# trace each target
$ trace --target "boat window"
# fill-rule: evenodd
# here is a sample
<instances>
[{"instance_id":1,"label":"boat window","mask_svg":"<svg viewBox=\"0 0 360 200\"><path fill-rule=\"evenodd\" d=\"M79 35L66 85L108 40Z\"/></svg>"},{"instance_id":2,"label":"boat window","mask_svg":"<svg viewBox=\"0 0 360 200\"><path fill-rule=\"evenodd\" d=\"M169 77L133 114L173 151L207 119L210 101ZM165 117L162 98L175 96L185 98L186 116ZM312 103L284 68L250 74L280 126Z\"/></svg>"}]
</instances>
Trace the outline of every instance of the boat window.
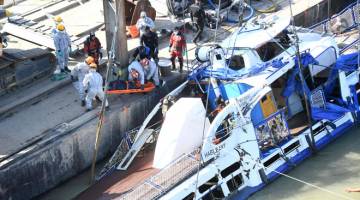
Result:
<instances>
[{"instance_id":1,"label":"boat window","mask_svg":"<svg viewBox=\"0 0 360 200\"><path fill-rule=\"evenodd\" d=\"M199 192L202 193L203 193L209 189L213 186L217 184L218 180L218 178L219 177L215 176L203 184L199 187Z\"/></svg>"},{"instance_id":2,"label":"boat window","mask_svg":"<svg viewBox=\"0 0 360 200\"><path fill-rule=\"evenodd\" d=\"M267 167L274 163L275 162L279 159L280 159L280 155L278 154L275 155L265 162L264 161L264 166Z\"/></svg>"},{"instance_id":3,"label":"boat window","mask_svg":"<svg viewBox=\"0 0 360 200\"><path fill-rule=\"evenodd\" d=\"M224 178L231 174L240 168L240 164L237 162L233 164L226 168L222 171L221 172L221 176Z\"/></svg>"},{"instance_id":4,"label":"boat window","mask_svg":"<svg viewBox=\"0 0 360 200\"><path fill-rule=\"evenodd\" d=\"M195 193L193 192L191 193L182 199L183 200L193 200L195 196Z\"/></svg>"},{"instance_id":5,"label":"boat window","mask_svg":"<svg viewBox=\"0 0 360 200\"><path fill-rule=\"evenodd\" d=\"M234 120L232 114L228 114L222 122L217 129L215 135L215 139L214 137L213 142L214 144L218 144L220 143L229 137L232 130L231 121Z\"/></svg>"},{"instance_id":6,"label":"boat window","mask_svg":"<svg viewBox=\"0 0 360 200\"><path fill-rule=\"evenodd\" d=\"M210 193L208 193L202 197L202 200L212 200L221 199L225 198L225 196L222 189L220 185L218 186L214 189L210 191L208 192Z\"/></svg>"},{"instance_id":7,"label":"boat window","mask_svg":"<svg viewBox=\"0 0 360 200\"><path fill-rule=\"evenodd\" d=\"M270 41L266 43L257 49L256 50L263 62L264 61L265 62L270 60L282 53L283 51L291 46L291 42L290 39L287 34L287 31L285 30L279 34Z\"/></svg>"},{"instance_id":8,"label":"boat window","mask_svg":"<svg viewBox=\"0 0 360 200\"><path fill-rule=\"evenodd\" d=\"M240 55L233 55L229 60L229 68L233 70L239 70L245 67L245 65L243 57Z\"/></svg>"},{"instance_id":9,"label":"boat window","mask_svg":"<svg viewBox=\"0 0 360 200\"><path fill-rule=\"evenodd\" d=\"M235 176L234 177L227 181L227 185L229 189L230 192L232 192L236 190L238 188L243 184L243 180L241 174L239 174Z\"/></svg>"}]
</instances>

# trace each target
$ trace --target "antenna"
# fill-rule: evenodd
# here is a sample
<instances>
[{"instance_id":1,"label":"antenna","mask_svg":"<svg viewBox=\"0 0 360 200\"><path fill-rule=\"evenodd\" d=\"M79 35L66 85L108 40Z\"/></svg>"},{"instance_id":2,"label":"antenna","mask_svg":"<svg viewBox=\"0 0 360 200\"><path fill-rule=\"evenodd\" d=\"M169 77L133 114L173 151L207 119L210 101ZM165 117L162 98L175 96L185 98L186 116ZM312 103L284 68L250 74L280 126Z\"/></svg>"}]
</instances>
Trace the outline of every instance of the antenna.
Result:
<instances>
[{"instance_id":1,"label":"antenna","mask_svg":"<svg viewBox=\"0 0 360 200\"><path fill-rule=\"evenodd\" d=\"M299 46L299 40L297 32L295 25L293 12L291 3L292 4L291 0L288 0L289 4L291 17L292 26L294 34L295 43L294 43L296 50L296 54L298 65L299 71L299 75L302 87L305 104L307 117L311 140L310 142L308 141L310 147L313 153L317 152L316 151L316 149L314 135L312 127L311 110L309 104L309 100L306 94L305 89L305 80L302 73L303 71L303 67L301 62L301 58Z\"/></svg>"}]
</instances>

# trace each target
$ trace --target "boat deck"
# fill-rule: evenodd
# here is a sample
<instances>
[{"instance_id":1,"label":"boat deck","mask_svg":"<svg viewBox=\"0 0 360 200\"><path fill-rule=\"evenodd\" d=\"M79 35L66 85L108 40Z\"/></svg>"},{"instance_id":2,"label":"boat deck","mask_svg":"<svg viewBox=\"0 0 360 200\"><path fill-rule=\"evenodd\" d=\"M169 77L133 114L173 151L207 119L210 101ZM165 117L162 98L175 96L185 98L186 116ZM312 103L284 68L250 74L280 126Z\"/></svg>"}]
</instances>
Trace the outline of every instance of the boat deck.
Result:
<instances>
[{"instance_id":1,"label":"boat deck","mask_svg":"<svg viewBox=\"0 0 360 200\"><path fill-rule=\"evenodd\" d=\"M150 177L160 171L152 167L154 155L154 151L145 153L143 157L137 157L134 161L126 171L120 171L116 170L110 175L103 178L94 185L80 195L75 199L100 199L104 200L117 198L129 191L137 185Z\"/></svg>"},{"instance_id":2,"label":"boat deck","mask_svg":"<svg viewBox=\"0 0 360 200\"><path fill-rule=\"evenodd\" d=\"M308 121L306 113L304 111L299 113L298 113L290 119L288 121L288 125L291 135L297 135L303 130L307 127L308 123L307 123Z\"/></svg>"}]
</instances>

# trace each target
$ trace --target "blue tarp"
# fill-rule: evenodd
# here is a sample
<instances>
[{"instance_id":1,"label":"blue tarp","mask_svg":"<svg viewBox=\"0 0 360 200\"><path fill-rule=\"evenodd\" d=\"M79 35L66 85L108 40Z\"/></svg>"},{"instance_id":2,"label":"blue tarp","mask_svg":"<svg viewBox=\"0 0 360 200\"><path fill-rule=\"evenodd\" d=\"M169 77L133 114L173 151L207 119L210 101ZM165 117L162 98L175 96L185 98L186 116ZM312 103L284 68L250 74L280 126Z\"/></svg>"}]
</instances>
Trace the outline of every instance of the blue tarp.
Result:
<instances>
[{"instance_id":1,"label":"blue tarp","mask_svg":"<svg viewBox=\"0 0 360 200\"><path fill-rule=\"evenodd\" d=\"M294 92L296 92L301 95L303 94L303 87L300 79L298 75L299 75L298 59L296 56L294 59L295 65L287 81L287 85L282 94L282 96L286 97L287 100L291 95ZM300 55L301 59L301 63L304 69L308 67L309 64L317 64L317 61L308 53L304 53ZM304 84L305 92L308 96L310 93L310 92L306 84L307 83Z\"/></svg>"},{"instance_id":2,"label":"blue tarp","mask_svg":"<svg viewBox=\"0 0 360 200\"><path fill-rule=\"evenodd\" d=\"M356 52L354 53L340 56L337 60L334 66L331 71L324 89L325 95L331 94L335 85L335 81L337 76L338 76L338 70L344 71L346 72L350 72L354 71L358 69L358 58L359 52Z\"/></svg>"},{"instance_id":3,"label":"blue tarp","mask_svg":"<svg viewBox=\"0 0 360 200\"><path fill-rule=\"evenodd\" d=\"M324 110L323 108L312 107L312 118L315 120L323 120L321 119L335 120L339 118L345 114L346 112L350 112L350 110L332 103L327 102L326 101L325 106Z\"/></svg>"},{"instance_id":4,"label":"blue tarp","mask_svg":"<svg viewBox=\"0 0 360 200\"><path fill-rule=\"evenodd\" d=\"M326 101L324 108L311 107L312 113L312 118L315 120L320 120L324 119L333 120L337 119L345 114L345 113L351 111L347 108L345 108L338 105L332 104ZM297 92L298 94L303 95L303 86L306 94L310 99L310 91L305 81L302 86L300 78L298 77L299 73L298 63L295 57L295 66L287 81L287 86L284 90L282 94L287 100L293 92ZM358 53L354 53L356 54L351 54L342 56L338 59L334 67L328 80L334 80L334 76L337 76L337 70L349 71L353 71L358 68L357 64L358 60ZM317 62L309 53L305 53L301 55L301 62L304 68L311 64L317 64ZM333 84L328 84L325 89L326 91L333 88Z\"/></svg>"}]
</instances>

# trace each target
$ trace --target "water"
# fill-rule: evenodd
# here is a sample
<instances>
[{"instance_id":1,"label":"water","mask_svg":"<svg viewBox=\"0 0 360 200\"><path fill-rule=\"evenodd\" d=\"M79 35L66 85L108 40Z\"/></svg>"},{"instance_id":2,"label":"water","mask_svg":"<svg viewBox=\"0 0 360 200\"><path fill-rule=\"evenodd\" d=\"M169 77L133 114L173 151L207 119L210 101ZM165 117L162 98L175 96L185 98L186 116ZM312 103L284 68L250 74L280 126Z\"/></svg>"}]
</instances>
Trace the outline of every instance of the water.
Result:
<instances>
[{"instance_id":1,"label":"water","mask_svg":"<svg viewBox=\"0 0 360 200\"><path fill-rule=\"evenodd\" d=\"M360 193L348 193L344 190L349 187L360 187L360 130L358 127L354 127L345 134L314 155L309 158L288 173L289 175L339 194L354 199L360 199ZM272 199L281 200L340 200L341 198L304 184L282 176L268 185L262 190L251 197L250 200L274 200Z\"/></svg>"},{"instance_id":2,"label":"water","mask_svg":"<svg viewBox=\"0 0 360 200\"><path fill-rule=\"evenodd\" d=\"M86 189L90 187L90 176L91 172L90 168L75 177L74 177L69 180L58 186L52 190L36 198L36 199L43 200L68 200L73 199L82 192L86 190ZM104 160L96 164L96 173L98 174L102 168L106 163L109 159L110 158L105 158Z\"/></svg>"}]
</instances>

